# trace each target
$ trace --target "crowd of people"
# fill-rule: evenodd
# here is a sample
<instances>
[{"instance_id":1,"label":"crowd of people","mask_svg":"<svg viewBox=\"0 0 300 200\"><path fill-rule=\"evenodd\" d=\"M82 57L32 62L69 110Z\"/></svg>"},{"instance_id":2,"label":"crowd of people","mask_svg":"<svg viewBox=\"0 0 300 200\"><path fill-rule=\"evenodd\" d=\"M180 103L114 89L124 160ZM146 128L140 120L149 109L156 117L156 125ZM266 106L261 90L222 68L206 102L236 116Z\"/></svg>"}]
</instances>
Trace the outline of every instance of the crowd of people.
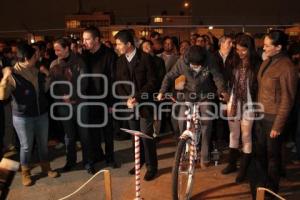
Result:
<instances>
[{"instance_id":1,"label":"crowd of people","mask_svg":"<svg viewBox=\"0 0 300 200\"><path fill-rule=\"evenodd\" d=\"M272 30L265 35L263 47L255 46L255 40L250 34L242 33L227 35L217 38L210 33L206 35L192 34L190 40L179 41L177 37L169 36L162 37L158 32L151 33L148 38L137 38L133 30L128 29L120 30L115 36L115 45L108 41L102 42L100 31L95 27L87 27L83 32L81 41L63 37L49 43L39 42L30 45L25 42L18 42L10 46L2 42L0 48L1 79L0 86L0 138L1 158L3 154L4 122L4 106L11 103L13 125L19 141L22 178L23 185L28 186L33 184L30 175L34 145L38 148L40 164L43 172L50 177L58 177L59 174L51 169L48 157L48 135L64 143L66 148L66 162L62 170L66 172L73 169L77 164L76 141L81 141L83 166L90 175L95 173L94 163L103 161L110 167L117 168L122 165L114 153L114 137L128 138L120 132L119 127L126 127L133 130L139 130L152 137L160 137L167 123L177 139L186 127L183 118L186 106L175 106L173 111L160 113L159 105L168 92L179 102L190 101L200 103L200 115L207 118L201 120L200 165L203 170L210 166L210 152L213 141L220 150L223 143L228 143L229 149L228 163L221 173L228 174L237 171L236 183L241 183L246 179L250 163L253 163L255 173L260 174L251 182L255 187L264 186L278 193L280 176L284 174L283 145L286 141L294 141L297 150L295 163L300 163L300 115L298 86L300 65L300 41L291 41L282 30ZM159 166L156 147L157 140L143 139L141 141L141 166L146 165L145 181L149 181L157 177ZM208 114L217 110L210 103L217 105L219 117L211 119ZM296 130L291 129L290 123L296 123ZM135 168L131 168L129 174L135 174ZM101 149L101 142L105 142L105 149ZM58 126L62 126L64 134L60 132ZM240 164L238 169L237 162L240 157Z\"/></svg>"}]
</instances>

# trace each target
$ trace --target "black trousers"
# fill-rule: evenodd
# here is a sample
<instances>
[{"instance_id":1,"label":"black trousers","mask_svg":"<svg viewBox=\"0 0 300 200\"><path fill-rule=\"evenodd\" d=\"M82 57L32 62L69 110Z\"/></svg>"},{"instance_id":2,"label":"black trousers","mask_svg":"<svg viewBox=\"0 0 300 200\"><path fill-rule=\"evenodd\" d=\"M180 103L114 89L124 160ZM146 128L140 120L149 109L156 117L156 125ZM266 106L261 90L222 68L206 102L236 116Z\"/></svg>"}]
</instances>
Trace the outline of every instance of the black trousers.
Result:
<instances>
[{"instance_id":1,"label":"black trousers","mask_svg":"<svg viewBox=\"0 0 300 200\"><path fill-rule=\"evenodd\" d=\"M63 120L61 121L64 129L65 135L65 139L66 149L67 163L71 164L75 164L77 160L76 145L76 136L78 133L82 148L82 161L85 168L88 168L93 164L91 144L91 140L90 136L86 127L83 127L78 124L78 118L80 117L81 121L84 125L88 123L87 118L88 120L88 109L82 108L80 113L77 112L77 105L72 105L72 110L74 111L70 113L69 109L65 106L58 106L58 113L60 117L65 117L69 115L70 114L71 118L67 120Z\"/></svg>"},{"instance_id":2,"label":"black trousers","mask_svg":"<svg viewBox=\"0 0 300 200\"><path fill-rule=\"evenodd\" d=\"M157 170L158 166L157 156L156 147L155 141L153 139L149 139L141 138L141 145L140 143L141 149L141 153L140 157L141 159L141 163L146 163L147 170ZM151 137L153 136L153 118L141 118L138 120L129 120L129 128L132 130L138 130L142 132Z\"/></svg>"},{"instance_id":3,"label":"black trousers","mask_svg":"<svg viewBox=\"0 0 300 200\"><path fill-rule=\"evenodd\" d=\"M5 120L4 105L1 101L0 104L0 160L2 159L3 155L3 143L5 132L4 134L5 130Z\"/></svg>"},{"instance_id":4,"label":"black trousers","mask_svg":"<svg viewBox=\"0 0 300 200\"><path fill-rule=\"evenodd\" d=\"M101 128L90 128L89 130L91 137L92 141L91 146L93 154L92 156L94 160L94 161L101 160L105 159L106 162L110 162L114 161L114 131L113 124L110 115L108 120L107 125ZM103 149L102 151L101 143L104 139L105 149L105 156L104 154Z\"/></svg>"},{"instance_id":5,"label":"black trousers","mask_svg":"<svg viewBox=\"0 0 300 200\"><path fill-rule=\"evenodd\" d=\"M91 140L92 156L94 161L101 160L103 160L104 157L106 162L113 162L115 158L114 157L114 131L113 122L111 114L106 113L108 114L105 116L107 119L107 124L104 126L100 128L89 128L89 131L91 136ZM89 116L89 122L92 124L102 124L104 117L96 114L93 114ZM101 143L104 139L105 147L105 156L104 154L101 145ZM100 111L98 112L95 113L104 113ZM93 112L96 110L92 111Z\"/></svg>"},{"instance_id":6,"label":"black trousers","mask_svg":"<svg viewBox=\"0 0 300 200\"><path fill-rule=\"evenodd\" d=\"M270 133L275 119L275 115L271 115L265 114L263 119L256 122L256 170L258 170L257 174L259 174L257 182L257 185L260 186L266 187L277 193L279 188L281 161L282 139L282 135L276 138L271 138Z\"/></svg>"}]
</instances>

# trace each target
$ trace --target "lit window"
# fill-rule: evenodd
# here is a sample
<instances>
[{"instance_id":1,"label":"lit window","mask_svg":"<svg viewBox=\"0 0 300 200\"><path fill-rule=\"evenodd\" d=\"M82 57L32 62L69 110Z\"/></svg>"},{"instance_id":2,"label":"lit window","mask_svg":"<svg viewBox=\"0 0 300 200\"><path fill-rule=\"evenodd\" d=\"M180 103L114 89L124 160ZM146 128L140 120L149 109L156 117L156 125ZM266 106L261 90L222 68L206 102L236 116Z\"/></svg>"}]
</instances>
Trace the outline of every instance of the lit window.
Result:
<instances>
[{"instance_id":1,"label":"lit window","mask_svg":"<svg viewBox=\"0 0 300 200\"><path fill-rule=\"evenodd\" d=\"M154 23L162 23L163 22L163 18L159 17L155 17L154 19Z\"/></svg>"},{"instance_id":2,"label":"lit window","mask_svg":"<svg viewBox=\"0 0 300 200\"><path fill-rule=\"evenodd\" d=\"M159 32L157 33L163 34L163 29L159 28L160 29L154 29L154 31Z\"/></svg>"},{"instance_id":3,"label":"lit window","mask_svg":"<svg viewBox=\"0 0 300 200\"><path fill-rule=\"evenodd\" d=\"M67 28L79 28L80 26L80 21L76 20L70 20L66 22Z\"/></svg>"}]
</instances>

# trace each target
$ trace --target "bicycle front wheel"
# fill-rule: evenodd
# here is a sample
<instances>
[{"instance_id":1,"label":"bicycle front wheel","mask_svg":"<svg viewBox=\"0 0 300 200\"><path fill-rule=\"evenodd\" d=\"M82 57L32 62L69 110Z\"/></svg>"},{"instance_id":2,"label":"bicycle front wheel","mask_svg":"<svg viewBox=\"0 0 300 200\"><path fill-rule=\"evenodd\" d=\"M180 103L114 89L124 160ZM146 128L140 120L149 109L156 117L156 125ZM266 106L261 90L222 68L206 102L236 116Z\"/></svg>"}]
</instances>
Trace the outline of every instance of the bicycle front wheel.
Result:
<instances>
[{"instance_id":1,"label":"bicycle front wheel","mask_svg":"<svg viewBox=\"0 0 300 200\"><path fill-rule=\"evenodd\" d=\"M192 140L189 138L182 138L179 142L177 148L177 150L175 156L175 163L172 172L172 192L173 200L187 200L190 198L192 190L193 185L193 181L195 166L195 158L194 160L195 146L192 144Z\"/></svg>"}]
</instances>

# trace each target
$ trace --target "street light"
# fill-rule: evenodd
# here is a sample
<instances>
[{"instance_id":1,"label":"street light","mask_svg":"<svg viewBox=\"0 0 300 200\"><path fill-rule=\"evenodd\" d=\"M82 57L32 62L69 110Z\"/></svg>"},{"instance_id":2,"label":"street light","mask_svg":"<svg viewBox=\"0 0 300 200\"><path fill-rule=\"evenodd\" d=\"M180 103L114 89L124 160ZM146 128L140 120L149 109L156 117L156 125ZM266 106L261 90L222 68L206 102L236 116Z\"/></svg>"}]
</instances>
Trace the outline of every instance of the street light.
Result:
<instances>
[{"instance_id":1,"label":"street light","mask_svg":"<svg viewBox=\"0 0 300 200\"><path fill-rule=\"evenodd\" d=\"M188 8L189 7L189 3L187 2L185 2L184 5L185 8Z\"/></svg>"}]
</instances>

